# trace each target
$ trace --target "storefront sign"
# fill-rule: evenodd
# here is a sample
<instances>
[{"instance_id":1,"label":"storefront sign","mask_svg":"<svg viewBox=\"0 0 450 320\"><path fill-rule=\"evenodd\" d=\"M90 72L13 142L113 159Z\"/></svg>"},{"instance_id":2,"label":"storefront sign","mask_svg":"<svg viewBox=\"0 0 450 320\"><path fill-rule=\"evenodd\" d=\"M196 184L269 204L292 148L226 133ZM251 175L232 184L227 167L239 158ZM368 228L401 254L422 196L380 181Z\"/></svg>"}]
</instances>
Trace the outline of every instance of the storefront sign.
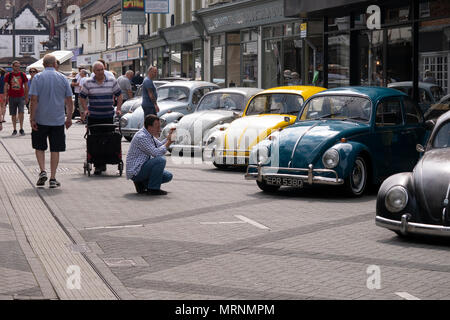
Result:
<instances>
[{"instance_id":1,"label":"storefront sign","mask_svg":"<svg viewBox=\"0 0 450 320\"><path fill-rule=\"evenodd\" d=\"M124 51L120 51L116 52L116 61L124 61L128 60L128 50L122 50Z\"/></svg>"},{"instance_id":2,"label":"storefront sign","mask_svg":"<svg viewBox=\"0 0 450 320\"><path fill-rule=\"evenodd\" d=\"M140 59L140 48L132 48L134 49L129 49L128 52L127 56L128 60Z\"/></svg>"},{"instance_id":3,"label":"storefront sign","mask_svg":"<svg viewBox=\"0 0 450 320\"><path fill-rule=\"evenodd\" d=\"M144 0L121 0L122 6L122 21L121 19L122 24L141 25L146 24L146 19L144 9Z\"/></svg>"},{"instance_id":4,"label":"storefront sign","mask_svg":"<svg viewBox=\"0 0 450 320\"><path fill-rule=\"evenodd\" d=\"M103 59L104 59L106 63L111 63L116 61L116 52L111 52L109 53L104 53L103 55Z\"/></svg>"},{"instance_id":5,"label":"storefront sign","mask_svg":"<svg viewBox=\"0 0 450 320\"><path fill-rule=\"evenodd\" d=\"M300 28L300 37L302 38L306 38L307 36L307 23L301 23Z\"/></svg>"},{"instance_id":6,"label":"storefront sign","mask_svg":"<svg viewBox=\"0 0 450 320\"><path fill-rule=\"evenodd\" d=\"M182 27L178 27L173 28L163 31L164 37L168 44L173 44L185 42L192 41L196 39L200 39L201 33L197 30L202 27L200 27L197 22L193 22Z\"/></svg>"},{"instance_id":7,"label":"storefront sign","mask_svg":"<svg viewBox=\"0 0 450 320\"><path fill-rule=\"evenodd\" d=\"M367 28L370 30L377 29L377 30L381 29L381 11L379 6L375 5L370 5L367 9L366 13L371 15L367 18Z\"/></svg>"},{"instance_id":8,"label":"storefront sign","mask_svg":"<svg viewBox=\"0 0 450 320\"><path fill-rule=\"evenodd\" d=\"M169 13L169 0L145 0L145 13L150 13L165 14Z\"/></svg>"},{"instance_id":9,"label":"storefront sign","mask_svg":"<svg viewBox=\"0 0 450 320\"><path fill-rule=\"evenodd\" d=\"M96 61L99 59L100 59L100 54L96 54L92 55L88 55L78 56L77 59L77 66L90 66Z\"/></svg>"},{"instance_id":10,"label":"storefront sign","mask_svg":"<svg viewBox=\"0 0 450 320\"><path fill-rule=\"evenodd\" d=\"M72 58L71 57L71 61L75 62L75 60L76 62L78 57L82 52L82 48L75 48L71 50L73 53L74 54Z\"/></svg>"},{"instance_id":11,"label":"storefront sign","mask_svg":"<svg viewBox=\"0 0 450 320\"><path fill-rule=\"evenodd\" d=\"M264 24L270 24L285 21L283 6L283 0L268 2L257 4L252 4L245 7L238 7L227 12L214 13L214 8L210 11L206 11L201 15L204 15L203 20L205 26L208 33L215 33L258 26Z\"/></svg>"}]
</instances>

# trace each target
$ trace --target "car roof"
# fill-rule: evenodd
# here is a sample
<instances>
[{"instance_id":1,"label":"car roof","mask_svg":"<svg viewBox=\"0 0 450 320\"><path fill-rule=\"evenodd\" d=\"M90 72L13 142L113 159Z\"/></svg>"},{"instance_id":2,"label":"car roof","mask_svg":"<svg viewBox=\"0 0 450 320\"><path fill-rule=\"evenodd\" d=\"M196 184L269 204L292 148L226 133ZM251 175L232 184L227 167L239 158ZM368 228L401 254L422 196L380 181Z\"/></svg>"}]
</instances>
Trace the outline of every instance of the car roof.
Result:
<instances>
[{"instance_id":1,"label":"car roof","mask_svg":"<svg viewBox=\"0 0 450 320\"><path fill-rule=\"evenodd\" d=\"M356 86L350 87L342 87L330 89L318 93L318 95L357 95L362 96L368 98L372 100L378 100L381 98L393 96L407 96L406 94L398 90L384 87L378 87Z\"/></svg>"},{"instance_id":2,"label":"car roof","mask_svg":"<svg viewBox=\"0 0 450 320\"><path fill-rule=\"evenodd\" d=\"M393 88L396 87L412 87L412 81L404 81L400 82L397 82L389 83L388 86ZM437 84L425 82L419 82L419 88L429 88L438 86Z\"/></svg>"},{"instance_id":3,"label":"car roof","mask_svg":"<svg viewBox=\"0 0 450 320\"><path fill-rule=\"evenodd\" d=\"M192 89L193 88L207 86L211 86L219 88L220 87L215 84L210 82L202 81L173 81L175 82L170 82L161 86L160 87L160 88L176 86L185 87Z\"/></svg>"},{"instance_id":4,"label":"car roof","mask_svg":"<svg viewBox=\"0 0 450 320\"><path fill-rule=\"evenodd\" d=\"M281 87L276 87L264 90L258 94L277 93L282 93L299 94L304 95L304 92L308 96L303 98L306 98L316 93L327 89L325 88L313 86L279 86Z\"/></svg>"},{"instance_id":5,"label":"car roof","mask_svg":"<svg viewBox=\"0 0 450 320\"><path fill-rule=\"evenodd\" d=\"M207 94L226 93L234 93L243 94L247 96L252 96L264 90L259 88L241 87L233 87L229 88L224 88L212 91Z\"/></svg>"}]
</instances>

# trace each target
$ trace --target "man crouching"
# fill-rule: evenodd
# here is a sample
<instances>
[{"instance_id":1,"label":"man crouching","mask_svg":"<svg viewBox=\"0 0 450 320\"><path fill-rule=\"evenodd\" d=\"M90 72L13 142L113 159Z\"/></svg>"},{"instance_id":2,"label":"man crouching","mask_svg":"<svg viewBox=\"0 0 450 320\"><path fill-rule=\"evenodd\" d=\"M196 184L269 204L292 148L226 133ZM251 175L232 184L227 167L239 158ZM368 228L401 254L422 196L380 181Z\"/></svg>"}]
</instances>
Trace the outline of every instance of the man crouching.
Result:
<instances>
[{"instance_id":1,"label":"man crouching","mask_svg":"<svg viewBox=\"0 0 450 320\"><path fill-rule=\"evenodd\" d=\"M168 138L162 141L158 140L161 132L160 121L156 115L147 115L144 122L144 127L135 134L131 142L127 156L126 163L126 169L127 179L131 179L134 183L137 193L146 193L150 195L167 195L166 191L161 190L161 184L166 183L172 180L172 174L164 169L166 165L166 160L164 156L167 152L167 148L174 142L172 136L173 130L170 131Z\"/></svg>"}]
</instances>

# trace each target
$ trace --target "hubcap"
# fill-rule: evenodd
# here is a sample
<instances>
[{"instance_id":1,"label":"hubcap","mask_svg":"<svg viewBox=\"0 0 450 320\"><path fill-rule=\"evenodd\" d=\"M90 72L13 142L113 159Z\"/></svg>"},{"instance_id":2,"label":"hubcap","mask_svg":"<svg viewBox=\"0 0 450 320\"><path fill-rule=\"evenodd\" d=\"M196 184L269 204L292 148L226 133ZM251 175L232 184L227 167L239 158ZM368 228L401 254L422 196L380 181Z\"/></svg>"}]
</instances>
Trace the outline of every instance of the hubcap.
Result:
<instances>
[{"instance_id":1,"label":"hubcap","mask_svg":"<svg viewBox=\"0 0 450 320\"><path fill-rule=\"evenodd\" d=\"M355 193L359 193L363 188L365 184L365 175L366 177L365 167L363 162L360 158L355 161L355 165L352 172L352 188Z\"/></svg>"}]
</instances>

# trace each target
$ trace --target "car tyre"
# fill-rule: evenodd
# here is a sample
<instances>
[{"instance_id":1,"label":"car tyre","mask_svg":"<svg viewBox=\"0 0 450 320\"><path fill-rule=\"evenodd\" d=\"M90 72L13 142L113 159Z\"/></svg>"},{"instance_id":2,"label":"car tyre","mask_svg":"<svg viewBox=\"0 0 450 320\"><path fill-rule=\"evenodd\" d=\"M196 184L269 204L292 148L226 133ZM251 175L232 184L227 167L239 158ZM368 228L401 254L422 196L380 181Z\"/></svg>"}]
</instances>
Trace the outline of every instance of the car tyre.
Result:
<instances>
[{"instance_id":1,"label":"car tyre","mask_svg":"<svg viewBox=\"0 0 450 320\"><path fill-rule=\"evenodd\" d=\"M213 162L213 164L216 168L221 169L225 169L229 166L228 165L220 164L215 163L217 162Z\"/></svg>"},{"instance_id":2,"label":"car tyre","mask_svg":"<svg viewBox=\"0 0 450 320\"><path fill-rule=\"evenodd\" d=\"M355 161L352 169L349 176L345 181L345 186L346 190L349 195L358 197L362 195L366 189L368 178L368 167L366 161L363 157L359 155Z\"/></svg>"},{"instance_id":3,"label":"car tyre","mask_svg":"<svg viewBox=\"0 0 450 320\"><path fill-rule=\"evenodd\" d=\"M281 186L270 185L268 184L264 181L256 181L259 188L263 191L269 193L274 193L278 191L280 187Z\"/></svg>"}]
</instances>

